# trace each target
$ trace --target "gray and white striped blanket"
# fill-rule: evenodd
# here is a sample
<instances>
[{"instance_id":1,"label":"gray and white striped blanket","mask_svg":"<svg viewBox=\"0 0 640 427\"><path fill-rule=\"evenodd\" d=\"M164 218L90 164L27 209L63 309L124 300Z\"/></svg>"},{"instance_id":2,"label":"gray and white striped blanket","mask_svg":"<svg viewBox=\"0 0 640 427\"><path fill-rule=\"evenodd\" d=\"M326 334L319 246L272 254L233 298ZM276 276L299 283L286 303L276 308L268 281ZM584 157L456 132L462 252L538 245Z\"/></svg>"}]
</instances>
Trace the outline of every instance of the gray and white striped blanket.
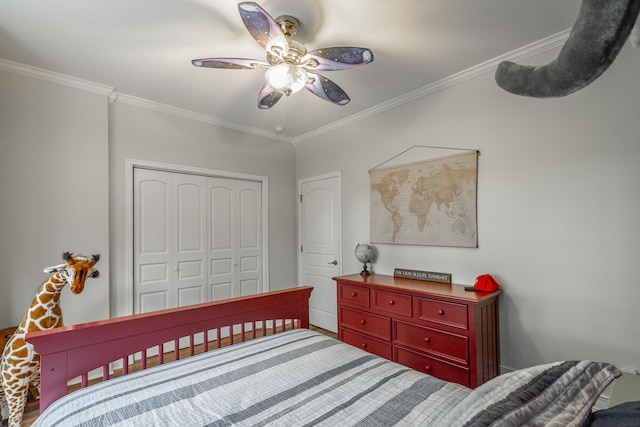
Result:
<instances>
[{"instance_id":1,"label":"gray and white striped blanket","mask_svg":"<svg viewBox=\"0 0 640 427\"><path fill-rule=\"evenodd\" d=\"M34 426L262 426L354 426L433 425L470 392L468 388L439 380L370 354L334 339L306 329L298 329L227 347L132 374L71 393L53 404L38 418Z\"/></svg>"}]
</instances>

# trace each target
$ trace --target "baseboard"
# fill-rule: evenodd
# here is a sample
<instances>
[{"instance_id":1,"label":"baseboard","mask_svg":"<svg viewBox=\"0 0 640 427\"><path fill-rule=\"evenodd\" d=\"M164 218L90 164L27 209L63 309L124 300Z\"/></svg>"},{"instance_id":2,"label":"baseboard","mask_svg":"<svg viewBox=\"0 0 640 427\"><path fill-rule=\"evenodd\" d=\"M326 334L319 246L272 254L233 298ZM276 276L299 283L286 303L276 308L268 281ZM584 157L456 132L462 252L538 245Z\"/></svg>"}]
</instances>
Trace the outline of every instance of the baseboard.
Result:
<instances>
[{"instance_id":1,"label":"baseboard","mask_svg":"<svg viewBox=\"0 0 640 427\"><path fill-rule=\"evenodd\" d=\"M500 366L500 375L503 375L514 371L514 369L508 368L504 366Z\"/></svg>"}]
</instances>

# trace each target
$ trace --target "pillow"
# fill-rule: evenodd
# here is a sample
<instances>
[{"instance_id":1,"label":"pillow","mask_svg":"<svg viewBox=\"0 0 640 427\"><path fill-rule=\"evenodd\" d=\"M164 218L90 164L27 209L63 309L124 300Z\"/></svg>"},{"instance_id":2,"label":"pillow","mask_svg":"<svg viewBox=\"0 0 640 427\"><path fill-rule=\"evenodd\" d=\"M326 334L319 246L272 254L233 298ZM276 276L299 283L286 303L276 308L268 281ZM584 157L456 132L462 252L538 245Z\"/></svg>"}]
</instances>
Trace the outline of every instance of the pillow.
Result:
<instances>
[{"instance_id":1,"label":"pillow","mask_svg":"<svg viewBox=\"0 0 640 427\"><path fill-rule=\"evenodd\" d=\"M607 363L588 361L564 361L527 368L499 376L473 390L444 417L439 425L446 426L558 426L566 427L580 426L589 415L592 407L601 393L621 372L614 366Z\"/></svg>"}]
</instances>

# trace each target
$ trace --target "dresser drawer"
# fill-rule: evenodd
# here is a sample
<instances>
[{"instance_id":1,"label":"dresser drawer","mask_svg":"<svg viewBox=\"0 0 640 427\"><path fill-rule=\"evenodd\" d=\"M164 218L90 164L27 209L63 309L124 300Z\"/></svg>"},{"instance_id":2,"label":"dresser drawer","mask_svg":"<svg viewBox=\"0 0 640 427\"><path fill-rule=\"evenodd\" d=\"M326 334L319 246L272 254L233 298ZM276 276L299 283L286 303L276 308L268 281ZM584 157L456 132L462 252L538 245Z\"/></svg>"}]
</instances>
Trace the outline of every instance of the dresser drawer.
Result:
<instances>
[{"instance_id":1,"label":"dresser drawer","mask_svg":"<svg viewBox=\"0 0 640 427\"><path fill-rule=\"evenodd\" d=\"M396 347L395 352L395 360L399 363L413 369L433 376L443 380L457 383L468 387L470 386L469 377L469 370L465 368L453 365L407 349Z\"/></svg>"},{"instance_id":2,"label":"dresser drawer","mask_svg":"<svg viewBox=\"0 0 640 427\"><path fill-rule=\"evenodd\" d=\"M448 325L464 329L468 329L468 321L467 306L463 304L459 304L430 299L418 298L417 309L417 317L422 320L430 321Z\"/></svg>"},{"instance_id":3,"label":"dresser drawer","mask_svg":"<svg viewBox=\"0 0 640 427\"><path fill-rule=\"evenodd\" d=\"M377 339L354 332L345 329L341 331L341 340L346 343L354 346L366 351L387 359L392 361L392 347L391 343L382 341Z\"/></svg>"},{"instance_id":4,"label":"dresser drawer","mask_svg":"<svg viewBox=\"0 0 640 427\"><path fill-rule=\"evenodd\" d=\"M339 289L339 297L342 302L359 305L366 307L369 307L369 288L344 284L340 284Z\"/></svg>"},{"instance_id":5,"label":"dresser drawer","mask_svg":"<svg viewBox=\"0 0 640 427\"><path fill-rule=\"evenodd\" d=\"M391 319L389 318L365 312L344 307L340 307L341 322L340 326L352 329L359 332L365 333L368 335L376 337L385 341L390 341L391 337Z\"/></svg>"},{"instance_id":6,"label":"dresser drawer","mask_svg":"<svg viewBox=\"0 0 640 427\"><path fill-rule=\"evenodd\" d=\"M412 317L412 297L409 295L400 294L391 292L377 290L373 290L373 307L380 310L405 316Z\"/></svg>"},{"instance_id":7,"label":"dresser drawer","mask_svg":"<svg viewBox=\"0 0 640 427\"><path fill-rule=\"evenodd\" d=\"M459 363L468 364L468 341L467 337L453 334L441 331L431 328L423 327L398 321L395 324L395 336L394 343L402 344L416 349L422 351L437 354L443 357L452 359Z\"/></svg>"}]
</instances>

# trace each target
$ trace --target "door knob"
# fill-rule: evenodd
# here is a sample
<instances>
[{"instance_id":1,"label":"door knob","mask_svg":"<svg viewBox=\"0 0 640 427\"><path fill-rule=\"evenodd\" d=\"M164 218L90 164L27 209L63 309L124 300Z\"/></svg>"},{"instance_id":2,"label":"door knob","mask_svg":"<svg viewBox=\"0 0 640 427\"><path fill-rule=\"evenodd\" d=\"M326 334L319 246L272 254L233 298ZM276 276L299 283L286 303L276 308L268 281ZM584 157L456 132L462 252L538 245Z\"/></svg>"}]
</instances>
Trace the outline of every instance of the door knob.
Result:
<instances>
[{"instance_id":1,"label":"door knob","mask_svg":"<svg viewBox=\"0 0 640 427\"><path fill-rule=\"evenodd\" d=\"M337 265L338 263L338 261L336 260L331 261L333 262L328 262L328 264Z\"/></svg>"}]
</instances>

